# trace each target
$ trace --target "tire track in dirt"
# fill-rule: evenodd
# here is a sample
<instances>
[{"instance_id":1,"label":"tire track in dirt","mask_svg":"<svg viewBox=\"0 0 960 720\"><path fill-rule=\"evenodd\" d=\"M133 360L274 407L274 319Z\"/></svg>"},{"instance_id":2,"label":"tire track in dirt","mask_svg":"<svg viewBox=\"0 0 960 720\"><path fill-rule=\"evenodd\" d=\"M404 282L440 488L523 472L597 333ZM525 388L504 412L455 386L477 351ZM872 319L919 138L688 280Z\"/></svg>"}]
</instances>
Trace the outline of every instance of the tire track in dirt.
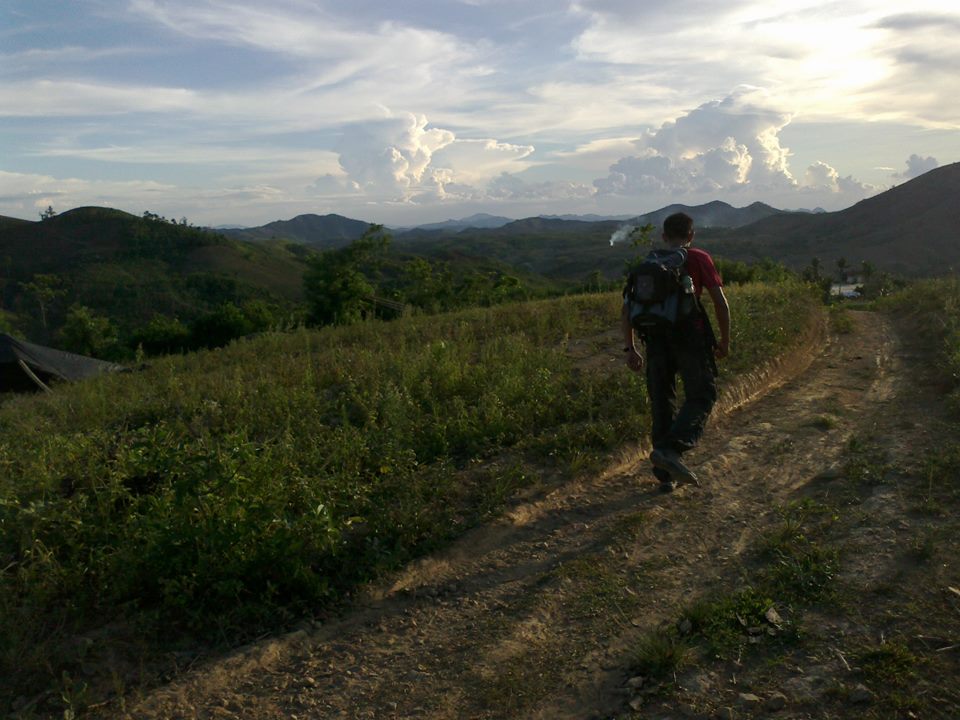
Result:
<instances>
[{"instance_id":1,"label":"tire track in dirt","mask_svg":"<svg viewBox=\"0 0 960 720\"><path fill-rule=\"evenodd\" d=\"M767 368L723 398L724 409L690 460L705 480L703 489L683 488L672 495L662 496L648 477L642 445L597 478L571 482L511 509L502 519L471 531L448 551L414 564L347 617L237 652L156 691L128 711L127 717L364 718L587 718L608 716L622 708L624 672L636 639L719 582L735 582L740 554L755 536L774 523L776 505L819 476L828 475L851 435L874 423L894 394L896 336L881 316L856 312L854 333L832 337L821 354L798 353ZM623 578L631 601L621 614L597 618L589 613L590 582L606 581ZM758 398L760 387L781 384Z\"/></svg>"}]
</instances>

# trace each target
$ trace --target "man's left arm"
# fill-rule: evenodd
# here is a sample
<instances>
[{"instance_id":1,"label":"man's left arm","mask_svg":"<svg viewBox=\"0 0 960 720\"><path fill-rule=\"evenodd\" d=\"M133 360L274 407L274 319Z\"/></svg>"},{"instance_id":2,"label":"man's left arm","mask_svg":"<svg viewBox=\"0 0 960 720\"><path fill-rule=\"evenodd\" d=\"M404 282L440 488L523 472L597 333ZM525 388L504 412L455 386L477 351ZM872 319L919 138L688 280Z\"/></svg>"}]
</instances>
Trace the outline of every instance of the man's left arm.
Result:
<instances>
[{"instance_id":1,"label":"man's left arm","mask_svg":"<svg viewBox=\"0 0 960 720\"><path fill-rule=\"evenodd\" d=\"M729 306L721 285L705 287L713 302L714 312L717 322L720 337L715 352L716 359L720 359L725 357L729 354L730 346L730 317Z\"/></svg>"},{"instance_id":2,"label":"man's left arm","mask_svg":"<svg viewBox=\"0 0 960 720\"><path fill-rule=\"evenodd\" d=\"M628 304L624 302L621 314L621 327L624 344L624 352L627 353L626 361L631 370L638 371L642 369L644 365L644 358L636 347L636 340L633 326L630 321Z\"/></svg>"}]
</instances>

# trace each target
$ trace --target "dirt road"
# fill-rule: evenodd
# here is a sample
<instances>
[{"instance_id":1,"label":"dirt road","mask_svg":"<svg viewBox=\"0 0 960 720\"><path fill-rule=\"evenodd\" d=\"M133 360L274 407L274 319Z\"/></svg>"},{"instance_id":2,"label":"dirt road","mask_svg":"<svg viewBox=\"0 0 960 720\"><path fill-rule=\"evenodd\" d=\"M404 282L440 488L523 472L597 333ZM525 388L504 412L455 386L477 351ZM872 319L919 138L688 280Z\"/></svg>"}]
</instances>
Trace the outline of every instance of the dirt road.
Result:
<instances>
[{"instance_id":1,"label":"dirt road","mask_svg":"<svg viewBox=\"0 0 960 720\"><path fill-rule=\"evenodd\" d=\"M752 702L776 695L778 717L833 717L811 710L821 699L816 688L853 672L840 644L876 636L875 618L804 617L814 637L801 659L767 670L742 663L702 663L680 679L669 698L642 696L630 670L639 640L663 623L674 622L681 607L707 594L735 590L742 581L748 548L781 519L776 507L803 497L836 495L844 481L842 468L853 437L883 445L889 477L847 503L849 526L841 535L845 559L838 583L864 595L904 570L897 546L920 525L911 520L903 493L892 489L916 470L918 450L932 443L939 423L937 389L914 368L918 362L886 317L874 313L851 313L853 331L829 335L810 356L798 355L782 384L773 376L756 380L769 386L759 398L745 403L747 391L731 393L689 463L704 480L702 488L684 486L670 496L658 493L639 447L599 477L573 482L517 504L499 521L474 530L446 552L417 563L342 619L257 644L190 672L127 707L129 718L541 718L545 720L623 717L750 717L764 715ZM937 587L957 586L957 565L949 558L935 569Z\"/></svg>"}]
</instances>

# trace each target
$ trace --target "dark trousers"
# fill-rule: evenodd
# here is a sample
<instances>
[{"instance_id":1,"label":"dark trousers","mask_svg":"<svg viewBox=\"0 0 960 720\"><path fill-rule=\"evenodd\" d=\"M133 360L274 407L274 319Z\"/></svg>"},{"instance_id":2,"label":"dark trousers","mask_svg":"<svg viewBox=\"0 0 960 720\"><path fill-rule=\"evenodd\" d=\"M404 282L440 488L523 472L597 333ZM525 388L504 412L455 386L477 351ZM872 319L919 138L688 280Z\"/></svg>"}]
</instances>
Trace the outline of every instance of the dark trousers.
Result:
<instances>
[{"instance_id":1,"label":"dark trousers","mask_svg":"<svg viewBox=\"0 0 960 720\"><path fill-rule=\"evenodd\" d=\"M646 338L646 377L652 417L651 439L654 448L663 450L671 449L681 454L695 446L702 436L706 422L717 398L715 363L712 354L713 350L712 335L702 325L685 332L652 334ZM678 409L677 377L683 384L683 402ZM669 480L669 473L654 467L654 475L661 480Z\"/></svg>"}]
</instances>

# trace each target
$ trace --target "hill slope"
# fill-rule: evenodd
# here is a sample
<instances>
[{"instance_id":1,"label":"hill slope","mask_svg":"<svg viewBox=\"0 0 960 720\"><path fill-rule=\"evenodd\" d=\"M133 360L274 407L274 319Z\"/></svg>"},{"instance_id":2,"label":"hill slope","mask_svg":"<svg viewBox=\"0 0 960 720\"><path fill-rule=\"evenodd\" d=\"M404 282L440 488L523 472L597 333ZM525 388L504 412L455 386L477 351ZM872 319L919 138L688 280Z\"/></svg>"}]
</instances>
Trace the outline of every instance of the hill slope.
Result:
<instances>
[{"instance_id":1,"label":"hill slope","mask_svg":"<svg viewBox=\"0 0 960 720\"><path fill-rule=\"evenodd\" d=\"M284 303L298 301L302 294L303 250L278 243L249 244L215 233L158 219L145 219L117 210L94 207L76 208L43 221L0 223L0 283L5 308L31 309L22 286L39 274L55 276L63 293L56 304L61 310L77 302L123 323L143 322L157 313L187 318L226 299L236 302L257 298Z\"/></svg>"},{"instance_id":2,"label":"hill slope","mask_svg":"<svg viewBox=\"0 0 960 720\"><path fill-rule=\"evenodd\" d=\"M740 229L735 234L736 241L723 247L737 254L737 244L754 245L752 252L771 256L796 267L806 264L813 257L820 257L829 268L838 257L844 257L854 266L865 259L879 267L912 275L937 275L957 270L960 263L960 163L954 163L931 171L842 211L822 214L785 214L772 216Z\"/></svg>"},{"instance_id":3,"label":"hill slope","mask_svg":"<svg viewBox=\"0 0 960 720\"><path fill-rule=\"evenodd\" d=\"M221 231L229 237L250 241L260 241L274 239L283 239L301 243L323 249L341 247L362 236L371 224L363 221L355 220L336 214L319 215L313 214L303 214L288 220L275 221L259 227L239 229L229 229Z\"/></svg>"}]
</instances>

